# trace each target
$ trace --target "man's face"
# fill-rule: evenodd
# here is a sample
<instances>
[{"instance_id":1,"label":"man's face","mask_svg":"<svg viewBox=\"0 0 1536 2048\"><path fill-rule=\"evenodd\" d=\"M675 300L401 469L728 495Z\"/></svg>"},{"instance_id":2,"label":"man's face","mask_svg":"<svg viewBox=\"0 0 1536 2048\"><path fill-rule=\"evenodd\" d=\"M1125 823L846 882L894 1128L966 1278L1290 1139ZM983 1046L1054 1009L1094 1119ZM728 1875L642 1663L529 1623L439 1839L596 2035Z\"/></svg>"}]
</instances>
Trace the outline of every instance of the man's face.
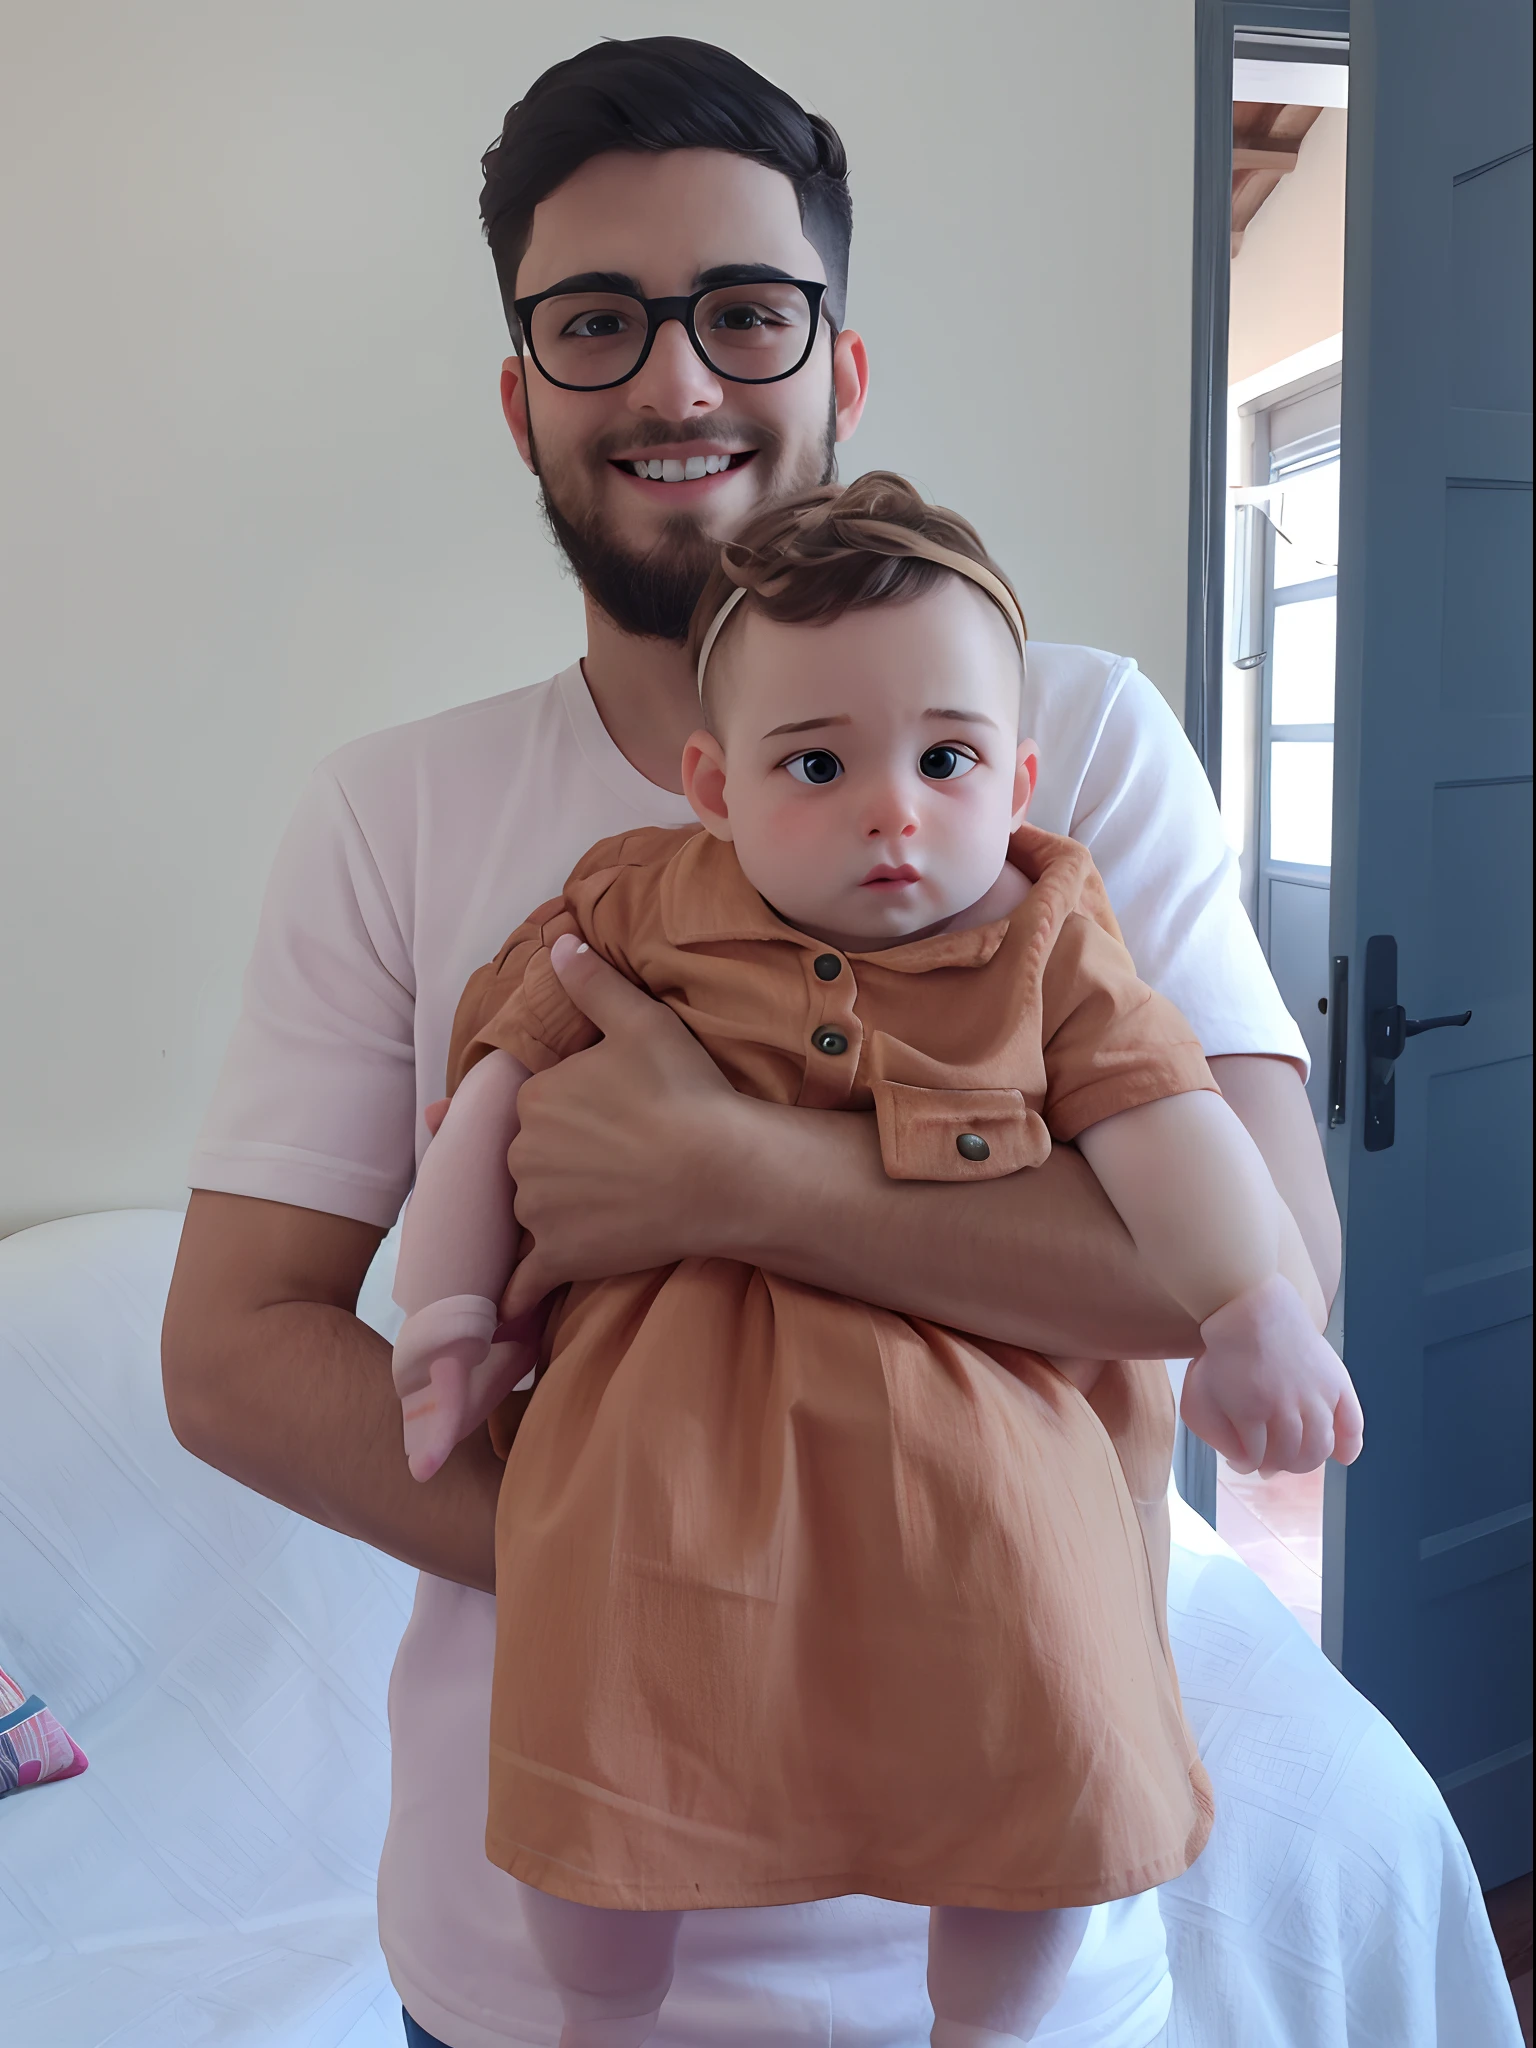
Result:
<instances>
[{"instance_id":1,"label":"man's face","mask_svg":"<svg viewBox=\"0 0 1536 2048\"><path fill-rule=\"evenodd\" d=\"M799 371L780 382L753 386L721 379L700 359L679 322L665 324L641 370L624 385L588 393L549 384L527 353L503 366L503 403L517 444L540 478L549 522L590 595L625 631L680 641L719 546L766 500L828 480L835 442L852 432L864 400L864 358L857 335L834 337L823 319L811 355ZM717 151L681 150L656 155L616 151L590 160L535 209L530 243L516 277L520 298L593 273L629 278L640 297L684 295L698 289L704 273L738 265L769 265L791 278L825 282L823 262L803 234L794 190L787 177L741 157ZM636 475L637 462L689 465L714 471L677 481Z\"/></svg>"}]
</instances>

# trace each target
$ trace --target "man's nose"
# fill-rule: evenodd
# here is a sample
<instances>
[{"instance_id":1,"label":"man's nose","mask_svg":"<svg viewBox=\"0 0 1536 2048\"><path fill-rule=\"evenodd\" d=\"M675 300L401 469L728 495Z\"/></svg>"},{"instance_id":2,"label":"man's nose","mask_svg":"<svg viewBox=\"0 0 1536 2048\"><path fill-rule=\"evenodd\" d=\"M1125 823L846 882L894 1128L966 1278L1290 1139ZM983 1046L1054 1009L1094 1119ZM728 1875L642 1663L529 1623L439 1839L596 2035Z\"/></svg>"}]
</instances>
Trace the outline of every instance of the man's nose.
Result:
<instances>
[{"instance_id":1,"label":"man's nose","mask_svg":"<svg viewBox=\"0 0 1536 2048\"><path fill-rule=\"evenodd\" d=\"M698 356L680 320L668 320L658 328L649 357L628 386L630 409L672 420L717 409L725 399L720 379Z\"/></svg>"}]
</instances>

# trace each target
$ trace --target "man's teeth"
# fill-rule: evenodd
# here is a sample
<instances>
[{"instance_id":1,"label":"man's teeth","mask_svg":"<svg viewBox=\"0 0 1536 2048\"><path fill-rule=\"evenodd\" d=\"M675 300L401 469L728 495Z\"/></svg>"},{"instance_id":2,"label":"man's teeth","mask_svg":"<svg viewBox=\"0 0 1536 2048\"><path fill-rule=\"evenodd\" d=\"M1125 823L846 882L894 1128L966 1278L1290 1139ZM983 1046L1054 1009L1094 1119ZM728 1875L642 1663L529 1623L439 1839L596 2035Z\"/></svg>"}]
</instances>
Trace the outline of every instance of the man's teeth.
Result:
<instances>
[{"instance_id":1,"label":"man's teeth","mask_svg":"<svg viewBox=\"0 0 1536 2048\"><path fill-rule=\"evenodd\" d=\"M729 455L691 456L684 461L673 459L633 460L631 466L634 474L639 477L675 483L715 474L728 469L732 459Z\"/></svg>"}]
</instances>

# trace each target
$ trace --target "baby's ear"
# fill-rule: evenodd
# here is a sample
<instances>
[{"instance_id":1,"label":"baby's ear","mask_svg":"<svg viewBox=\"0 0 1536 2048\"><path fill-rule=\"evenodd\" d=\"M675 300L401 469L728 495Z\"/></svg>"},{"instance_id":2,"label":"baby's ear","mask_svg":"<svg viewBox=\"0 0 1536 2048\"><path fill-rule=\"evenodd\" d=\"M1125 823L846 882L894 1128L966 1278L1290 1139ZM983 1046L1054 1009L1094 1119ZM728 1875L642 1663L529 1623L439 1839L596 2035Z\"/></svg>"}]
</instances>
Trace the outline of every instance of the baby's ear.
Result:
<instances>
[{"instance_id":1,"label":"baby's ear","mask_svg":"<svg viewBox=\"0 0 1536 2048\"><path fill-rule=\"evenodd\" d=\"M1023 822L1035 790L1039 761L1038 749L1032 739L1022 739L1017 748L1013 800L1013 826L1015 830Z\"/></svg>"},{"instance_id":2,"label":"baby's ear","mask_svg":"<svg viewBox=\"0 0 1536 2048\"><path fill-rule=\"evenodd\" d=\"M726 802L726 767L724 751L716 737L706 730L700 729L691 735L685 746L682 761L683 790L700 823L714 836L727 842L733 839L733 832Z\"/></svg>"}]
</instances>

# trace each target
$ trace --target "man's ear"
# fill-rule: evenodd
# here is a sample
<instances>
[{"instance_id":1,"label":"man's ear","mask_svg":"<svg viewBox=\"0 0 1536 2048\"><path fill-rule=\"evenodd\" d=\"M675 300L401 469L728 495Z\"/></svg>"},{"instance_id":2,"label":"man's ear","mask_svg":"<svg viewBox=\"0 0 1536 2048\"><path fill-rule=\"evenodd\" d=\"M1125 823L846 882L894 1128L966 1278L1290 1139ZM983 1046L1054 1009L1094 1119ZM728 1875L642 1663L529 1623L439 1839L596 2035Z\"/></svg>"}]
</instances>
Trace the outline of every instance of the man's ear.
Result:
<instances>
[{"instance_id":1,"label":"man's ear","mask_svg":"<svg viewBox=\"0 0 1536 2048\"><path fill-rule=\"evenodd\" d=\"M527 377L525 364L522 358L514 353L503 361L500 377L500 393L503 413L519 453L526 467L536 476L540 473L533 449L527 404Z\"/></svg>"},{"instance_id":2,"label":"man's ear","mask_svg":"<svg viewBox=\"0 0 1536 2048\"><path fill-rule=\"evenodd\" d=\"M703 826L718 839L730 842L734 837L726 801L726 768L724 750L713 734L701 728L691 735L685 746L682 761L683 790L691 807Z\"/></svg>"},{"instance_id":3,"label":"man's ear","mask_svg":"<svg viewBox=\"0 0 1536 2048\"><path fill-rule=\"evenodd\" d=\"M852 329L844 329L834 338L832 356L833 388L836 418L835 440L839 443L851 437L858 424L867 400L869 385L869 368L867 352L861 337Z\"/></svg>"},{"instance_id":4,"label":"man's ear","mask_svg":"<svg viewBox=\"0 0 1536 2048\"><path fill-rule=\"evenodd\" d=\"M1022 739L1017 750L1014 785L1012 826L1016 830L1023 823L1036 786L1039 760L1038 749L1032 739Z\"/></svg>"}]
</instances>

